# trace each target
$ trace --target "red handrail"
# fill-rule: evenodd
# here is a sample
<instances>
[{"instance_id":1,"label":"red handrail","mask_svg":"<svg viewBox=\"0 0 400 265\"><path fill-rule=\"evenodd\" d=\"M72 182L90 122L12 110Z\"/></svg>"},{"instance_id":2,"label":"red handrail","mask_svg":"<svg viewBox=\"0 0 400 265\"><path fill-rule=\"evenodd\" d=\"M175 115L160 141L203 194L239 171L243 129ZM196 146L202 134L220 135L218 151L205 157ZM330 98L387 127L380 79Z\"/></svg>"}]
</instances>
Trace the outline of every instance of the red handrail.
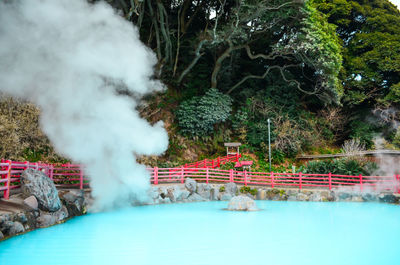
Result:
<instances>
[{"instance_id":1,"label":"red handrail","mask_svg":"<svg viewBox=\"0 0 400 265\"><path fill-rule=\"evenodd\" d=\"M162 183L184 183L185 178L192 178L199 182L212 183L224 183L233 182L238 184L251 185L259 185L273 188L276 187L295 187L302 189L305 187L316 187L330 190L342 186L353 186L361 191L376 190L387 190L400 193L400 175L390 176L358 176L326 174L281 173L271 172L254 172L216 169L215 168L228 162L237 162L241 155L231 155L210 160L207 159L182 166L174 168L147 168L151 175L150 182L154 185ZM61 164L63 165L52 164L9 161L1 160L0 167L0 191L3 191L3 198L8 199L10 194L10 190L15 189L20 187L20 177L23 171L29 168L33 168L42 171L53 180L57 187L75 187L82 189L89 185L89 180L84 174L84 170L83 166L75 164Z\"/></svg>"}]
</instances>

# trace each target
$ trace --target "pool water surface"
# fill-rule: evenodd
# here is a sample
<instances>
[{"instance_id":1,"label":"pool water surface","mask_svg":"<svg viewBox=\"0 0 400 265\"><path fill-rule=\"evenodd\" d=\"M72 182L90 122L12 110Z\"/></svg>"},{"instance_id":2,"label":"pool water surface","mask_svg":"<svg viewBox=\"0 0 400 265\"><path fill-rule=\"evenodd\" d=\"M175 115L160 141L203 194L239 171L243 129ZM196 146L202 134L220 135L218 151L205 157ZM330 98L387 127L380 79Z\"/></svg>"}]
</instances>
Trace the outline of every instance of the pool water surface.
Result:
<instances>
[{"instance_id":1,"label":"pool water surface","mask_svg":"<svg viewBox=\"0 0 400 265\"><path fill-rule=\"evenodd\" d=\"M355 265L359 264L368 265L400 264L400 206L387 204L338 202L327 203L309 202L287 202L257 201L257 206L263 210L255 212L233 212L222 210L227 207L228 202L214 202L175 204L134 207L110 212L91 214L71 219L65 223L44 229L40 229L0 242L0 265L11 265L16 264L33 265L55 265L59 264L74 265L102 264L113 265L128 264L145 265L213 265L260 264L283 265Z\"/></svg>"}]
</instances>

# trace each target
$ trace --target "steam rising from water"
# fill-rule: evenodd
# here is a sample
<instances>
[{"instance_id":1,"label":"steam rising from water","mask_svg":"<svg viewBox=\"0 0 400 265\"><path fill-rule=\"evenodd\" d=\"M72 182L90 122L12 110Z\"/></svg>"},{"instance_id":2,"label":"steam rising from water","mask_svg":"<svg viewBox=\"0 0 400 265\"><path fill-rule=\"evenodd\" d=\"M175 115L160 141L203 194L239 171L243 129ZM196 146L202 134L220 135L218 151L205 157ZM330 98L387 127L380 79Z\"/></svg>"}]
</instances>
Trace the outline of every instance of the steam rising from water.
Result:
<instances>
[{"instance_id":1,"label":"steam rising from water","mask_svg":"<svg viewBox=\"0 0 400 265\"><path fill-rule=\"evenodd\" d=\"M149 175L144 166L135 162L135 155L161 154L167 148L168 138L161 122L152 126L140 117L135 108L139 101L116 93L117 86L122 87L137 98L147 93L162 89L162 85L151 79L156 58L139 40L137 30L127 21L115 14L112 8L105 3L89 4L83 0L19 0L17 1L0 1L0 90L14 96L32 101L41 108L42 114L40 121L43 129L59 153L86 165L86 173L90 175L93 194L98 208L110 207L117 201L133 198L143 201L149 184Z\"/></svg>"}]
</instances>

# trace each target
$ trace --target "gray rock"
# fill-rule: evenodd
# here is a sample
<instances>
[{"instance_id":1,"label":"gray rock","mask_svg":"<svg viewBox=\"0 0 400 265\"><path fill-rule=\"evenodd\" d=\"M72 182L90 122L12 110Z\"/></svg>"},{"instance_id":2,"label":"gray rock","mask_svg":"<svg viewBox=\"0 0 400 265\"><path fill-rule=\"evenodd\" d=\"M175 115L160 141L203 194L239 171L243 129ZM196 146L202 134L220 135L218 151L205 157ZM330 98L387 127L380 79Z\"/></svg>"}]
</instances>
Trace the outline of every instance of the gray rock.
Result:
<instances>
[{"instance_id":1,"label":"gray rock","mask_svg":"<svg viewBox=\"0 0 400 265\"><path fill-rule=\"evenodd\" d=\"M351 199L352 195L351 197L351 194L344 192L338 192L337 195L337 199L340 200L346 200Z\"/></svg>"},{"instance_id":2,"label":"gray rock","mask_svg":"<svg viewBox=\"0 0 400 265\"><path fill-rule=\"evenodd\" d=\"M213 186L211 189L211 195L210 199L214 201L220 200L219 199L219 188L221 187L217 186Z\"/></svg>"},{"instance_id":3,"label":"gray rock","mask_svg":"<svg viewBox=\"0 0 400 265\"><path fill-rule=\"evenodd\" d=\"M38 202L39 209L47 211L52 212L58 211L61 207L61 203L58 194L58 192L52 180L43 173L43 172L32 169L27 169L22 173L21 178L21 188L24 196L26 197L35 196Z\"/></svg>"},{"instance_id":4,"label":"gray rock","mask_svg":"<svg viewBox=\"0 0 400 265\"><path fill-rule=\"evenodd\" d=\"M363 202L364 201L362 197L363 196L353 196L351 200L351 201L356 202Z\"/></svg>"},{"instance_id":5,"label":"gray rock","mask_svg":"<svg viewBox=\"0 0 400 265\"><path fill-rule=\"evenodd\" d=\"M23 226L20 222L13 222L13 223L9 229L9 232L8 233L10 236L25 232L25 230Z\"/></svg>"},{"instance_id":6,"label":"gray rock","mask_svg":"<svg viewBox=\"0 0 400 265\"><path fill-rule=\"evenodd\" d=\"M30 196L24 200L24 204L31 208L31 209L36 210L38 209L38 202L35 196L31 195L33 196Z\"/></svg>"},{"instance_id":7,"label":"gray rock","mask_svg":"<svg viewBox=\"0 0 400 265\"><path fill-rule=\"evenodd\" d=\"M256 196L257 200L265 200L267 196L267 194L265 190L260 189L260 191L259 189Z\"/></svg>"},{"instance_id":8,"label":"gray rock","mask_svg":"<svg viewBox=\"0 0 400 265\"><path fill-rule=\"evenodd\" d=\"M298 193L296 197L296 200L299 201L308 201L309 199L309 198L306 194L302 193Z\"/></svg>"},{"instance_id":9,"label":"gray rock","mask_svg":"<svg viewBox=\"0 0 400 265\"><path fill-rule=\"evenodd\" d=\"M229 202L228 207L227 209L231 211L253 211L258 210L257 205L256 207L255 201L247 196L241 195L240 195L232 198Z\"/></svg>"},{"instance_id":10,"label":"gray rock","mask_svg":"<svg viewBox=\"0 0 400 265\"><path fill-rule=\"evenodd\" d=\"M27 223L28 221L28 220L25 214L23 213L18 213L16 217L16 221L18 221L22 223L23 224Z\"/></svg>"},{"instance_id":11,"label":"gray rock","mask_svg":"<svg viewBox=\"0 0 400 265\"><path fill-rule=\"evenodd\" d=\"M309 201L320 202L322 201L322 197L320 193L319 192L315 192L309 197Z\"/></svg>"},{"instance_id":12,"label":"gray rock","mask_svg":"<svg viewBox=\"0 0 400 265\"><path fill-rule=\"evenodd\" d=\"M196 192L202 197L207 200L210 200L211 196L211 186L209 184L201 183L202 184L197 184L197 190Z\"/></svg>"},{"instance_id":13,"label":"gray rock","mask_svg":"<svg viewBox=\"0 0 400 265\"><path fill-rule=\"evenodd\" d=\"M84 206L84 202L85 198L84 197L84 191L82 190L71 190L69 191L64 193L60 192L60 197L67 209L70 216L78 216L83 214Z\"/></svg>"},{"instance_id":14,"label":"gray rock","mask_svg":"<svg viewBox=\"0 0 400 265\"><path fill-rule=\"evenodd\" d=\"M1 241L4 237L4 234L0 231L0 239Z\"/></svg>"},{"instance_id":15,"label":"gray rock","mask_svg":"<svg viewBox=\"0 0 400 265\"><path fill-rule=\"evenodd\" d=\"M36 219L38 227L42 227L40 228L47 227L51 226L57 223L57 219L54 215L48 214L42 214Z\"/></svg>"},{"instance_id":16,"label":"gray rock","mask_svg":"<svg viewBox=\"0 0 400 265\"><path fill-rule=\"evenodd\" d=\"M186 200L186 201L191 202L201 202L206 201L206 199L199 195L200 194L194 193L190 195Z\"/></svg>"},{"instance_id":17,"label":"gray rock","mask_svg":"<svg viewBox=\"0 0 400 265\"><path fill-rule=\"evenodd\" d=\"M186 190L182 190L178 198L177 197L177 201L181 201L185 200L189 197L190 193L190 192Z\"/></svg>"},{"instance_id":18,"label":"gray rock","mask_svg":"<svg viewBox=\"0 0 400 265\"><path fill-rule=\"evenodd\" d=\"M380 202L391 203L396 203L398 202L398 198L392 194L386 194L383 193L379 194L378 198Z\"/></svg>"},{"instance_id":19,"label":"gray rock","mask_svg":"<svg viewBox=\"0 0 400 265\"><path fill-rule=\"evenodd\" d=\"M222 195L221 193L220 200L223 201L228 201L232 199L233 198L232 194L228 193L223 193Z\"/></svg>"},{"instance_id":20,"label":"gray rock","mask_svg":"<svg viewBox=\"0 0 400 265\"><path fill-rule=\"evenodd\" d=\"M377 196L375 194L369 193L365 193L361 195L363 196L362 197L364 201L375 201L377 200Z\"/></svg>"},{"instance_id":21,"label":"gray rock","mask_svg":"<svg viewBox=\"0 0 400 265\"><path fill-rule=\"evenodd\" d=\"M226 183L225 186L225 192L226 192L232 195L233 196L235 196L238 190L237 185L235 183L229 182L230 183Z\"/></svg>"},{"instance_id":22,"label":"gray rock","mask_svg":"<svg viewBox=\"0 0 400 265\"><path fill-rule=\"evenodd\" d=\"M189 178L186 178L185 182L185 186L188 191L192 194L192 193L196 192L197 184L198 183L194 180Z\"/></svg>"},{"instance_id":23,"label":"gray rock","mask_svg":"<svg viewBox=\"0 0 400 265\"><path fill-rule=\"evenodd\" d=\"M288 196L287 200L290 201L297 201L297 199L296 195L291 195L289 196Z\"/></svg>"}]
</instances>

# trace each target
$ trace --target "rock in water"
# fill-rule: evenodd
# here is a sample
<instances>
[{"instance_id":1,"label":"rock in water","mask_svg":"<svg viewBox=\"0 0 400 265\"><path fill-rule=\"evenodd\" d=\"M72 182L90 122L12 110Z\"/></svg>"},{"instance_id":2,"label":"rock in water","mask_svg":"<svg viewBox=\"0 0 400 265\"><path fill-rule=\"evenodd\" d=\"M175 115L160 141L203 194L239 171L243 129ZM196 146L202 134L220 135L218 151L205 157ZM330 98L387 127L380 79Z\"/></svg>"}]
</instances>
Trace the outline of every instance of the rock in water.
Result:
<instances>
[{"instance_id":1,"label":"rock in water","mask_svg":"<svg viewBox=\"0 0 400 265\"><path fill-rule=\"evenodd\" d=\"M254 211L258 210L257 205L256 207L255 201L247 196L239 195L240 196L236 196L231 199L228 205L228 210L235 211Z\"/></svg>"},{"instance_id":2,"label":"rock in water","mask_svg":"<svg viewBox=\"0 0 400 265\"><path fill-rule=\"evenodd\" d=\"M22 173L21 178L21 188L24 196L27 197L31 196L35 196L37 200L39 205L39 209L46 211L53 212L58 211L61 207L61 203L58 194L58 192L52 180L43 173L43 172L32 169L27 169Z\"/></svg>"}]
</instances>

